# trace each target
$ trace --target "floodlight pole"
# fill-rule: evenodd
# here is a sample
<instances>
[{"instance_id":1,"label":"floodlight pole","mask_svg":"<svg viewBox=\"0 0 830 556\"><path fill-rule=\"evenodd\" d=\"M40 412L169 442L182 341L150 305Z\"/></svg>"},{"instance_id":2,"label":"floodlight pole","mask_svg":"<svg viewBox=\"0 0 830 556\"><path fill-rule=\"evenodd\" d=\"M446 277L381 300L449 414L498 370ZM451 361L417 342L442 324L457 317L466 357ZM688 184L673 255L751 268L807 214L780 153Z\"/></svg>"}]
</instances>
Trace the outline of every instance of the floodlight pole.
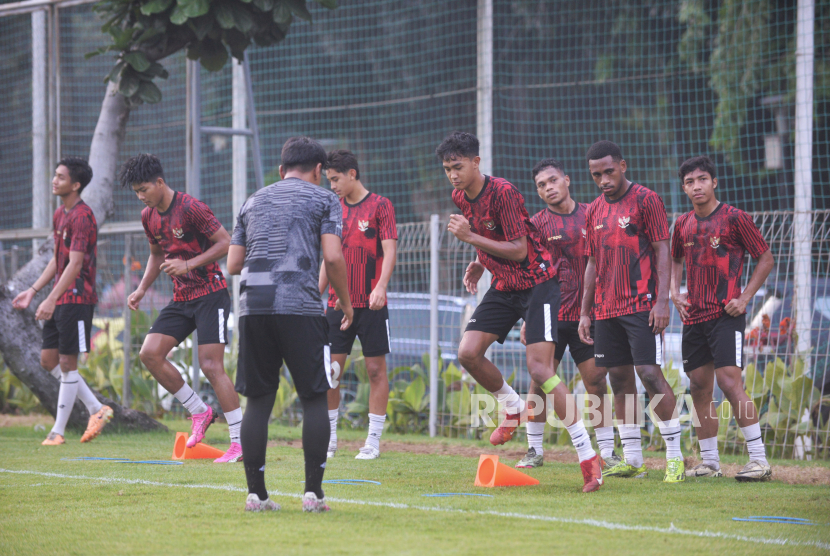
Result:
<instances>
[{"instance_id":1,"label":"floodlight pole","mask_svg":"<svg viewBox=\"0 0 830 556\"><path fill-rule=\"evenodd\" d=\"M493 77L494 73L493 58L493 0L478 0L477 11L477 135L479 142L479 152L481 161L479 167L483 174L492 175L493 139ZM486 269L478 283L477 303L480 303L491 283L491 274Z\"/></svg>"},{"instance_id":2,"label":"floodlight pole","mask_svg":"<svg viewBox=\"0 0 830 556\"><path fill-rule=\"evenodd\" d=\"M49 58L47 36L47 10L39 10L31 13L32 35L32 228L50 228L52 198L50 189L49 168L48 121L47 117L48 105L48 86L47 67ZM31 242L34 254L42 240L35 239Z\"/></svg>"},{"instance_id":3,"label":"floodlight pole","mask_svg":"<svg viewBox=\"0 0 830 556\"><path fill-rule=\"evenodd\" d=\"M439 254L440 230L439 215L433 213L430 220L430 333L429 356L430 399L429 422L429 433L431 437L435 437L437 433L438 395L438 375L439 369L438 328L439 324L438 313L439 289L438 285L439 277Z\"/></svg>"}]
</instances>

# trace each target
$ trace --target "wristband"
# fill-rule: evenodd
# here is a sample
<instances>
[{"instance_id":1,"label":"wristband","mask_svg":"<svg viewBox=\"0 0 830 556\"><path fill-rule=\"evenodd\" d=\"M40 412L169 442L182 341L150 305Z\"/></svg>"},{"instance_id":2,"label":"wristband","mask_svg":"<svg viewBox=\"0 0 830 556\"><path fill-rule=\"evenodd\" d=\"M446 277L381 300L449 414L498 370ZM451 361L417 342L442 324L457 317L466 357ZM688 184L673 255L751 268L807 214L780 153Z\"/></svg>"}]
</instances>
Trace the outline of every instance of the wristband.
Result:
<instances>
[{"instance_id":1,"label":"wristband","mask_svg":"<svg viewBox=\"0 0 830 556\"><path fill-rule=\"evenodd\" d=\"M36 289L32 286L29 287L34 291L35 291L36 294L39 293L39 290Z\"/></svg>"}]
</instances>

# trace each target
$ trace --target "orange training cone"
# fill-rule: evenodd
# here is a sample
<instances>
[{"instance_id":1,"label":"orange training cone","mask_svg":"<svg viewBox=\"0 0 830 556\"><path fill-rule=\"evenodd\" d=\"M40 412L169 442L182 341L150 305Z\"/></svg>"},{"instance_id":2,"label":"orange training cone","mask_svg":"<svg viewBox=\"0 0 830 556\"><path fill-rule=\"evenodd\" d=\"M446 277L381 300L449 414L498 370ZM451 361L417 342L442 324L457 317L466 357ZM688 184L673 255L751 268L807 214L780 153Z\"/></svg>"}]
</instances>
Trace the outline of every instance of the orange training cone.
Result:
<instances>
[{"instance_id":1,"label":"orange training cone","mask_svg":"<svg viewBox=\"0 0 830 556\"><path fill-rule=\"evenodd\" d=\"M480 458L474 486L487 487L512 486L527 486L539 484L539 480L529 476L511 467L499 462L499 456L495 455L481 455Z\"/></svg>"},{"instance_id":2,"label":"orange training cone","mask_svg":"<svg viewBox=\"0 0 830 556\"><path fill-rule=\"evenodd\" d=\"M177 431L174 443L174 448L172 458L173 460L196 459L215 459L224 455L224 452L218 449L202 443L198 443L192 448L187 448L186 443L188 439L187 433Z\"/></svg>"}]
</instances>

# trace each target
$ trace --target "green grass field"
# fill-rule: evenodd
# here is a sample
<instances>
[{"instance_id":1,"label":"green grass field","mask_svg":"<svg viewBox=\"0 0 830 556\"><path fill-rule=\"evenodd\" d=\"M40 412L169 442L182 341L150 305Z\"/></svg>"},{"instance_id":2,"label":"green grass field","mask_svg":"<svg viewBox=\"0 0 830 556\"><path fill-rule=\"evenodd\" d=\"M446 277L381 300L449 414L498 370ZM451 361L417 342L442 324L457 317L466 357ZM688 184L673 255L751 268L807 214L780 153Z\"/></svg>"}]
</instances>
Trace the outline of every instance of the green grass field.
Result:
<instances>
[{"instance_id":1,"label":"green grass field","mask_svg":"<svg viewBox=\"0 0 830 556\"><path fill-rule=\"evenodd\" d=\"M740 484L730 478L688 481L675 486L662 483L662 472L652 471L647 480L608 479L600 492L581 494L581 477L577 464L551 462L528 473L542 481L535 487L487 489L473 487L478 458L388 451L375 461L354 461L354 451L342 450L328 465L326 479L360 479L378 481L382 485L323 485L333 511L322 515L302 513L299 498L303 491L302 450L287 446L269 447L266 477L273 498L284 507L279 513L253 514L243 512L246 488L242 464L218 465L208 460L187 462L180 466L61 460L80 456L170 460L174 433L135 435L105 434L89 445L79 444L79 435L70 433L63 447L41 447L44 432L35 432L32 427L0 427L0 555L64 554L432 554L553 554L694 554L705 550L731 554L830 554L830 487L780 483ZM818 526L736 522L732 518L752 515L777 515L806 518L822 523ZM386 435L383 440L416 443L421 452L428 446L485 446L481 442ZM217 424L209 430L206 442L221 448L227 447L227 426ZM271 440L297 440L300 430L274 426L269 431ZM493 497L424 497L424 493L479 492ZM166 422L172 430L187 430L189 422ZM364 433L345 431L340 438L358 440ZM524 447L514 441L512 449ZM514 465L515 457L503 461Z\"/></svg>"}]
</instances>

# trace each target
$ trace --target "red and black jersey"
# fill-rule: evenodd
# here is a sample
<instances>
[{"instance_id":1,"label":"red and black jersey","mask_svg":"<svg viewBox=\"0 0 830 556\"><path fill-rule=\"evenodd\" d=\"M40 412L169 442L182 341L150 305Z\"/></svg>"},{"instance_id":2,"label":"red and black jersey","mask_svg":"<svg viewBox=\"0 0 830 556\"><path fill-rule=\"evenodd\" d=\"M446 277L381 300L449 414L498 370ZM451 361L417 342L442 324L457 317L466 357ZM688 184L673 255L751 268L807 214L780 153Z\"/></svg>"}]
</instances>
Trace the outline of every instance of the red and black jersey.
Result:
<instances>
[{"instance_id":1,"label":"red and black jersey","mask_svg":"<svg viewBox=\"0 0 830 556\"><path fill-rule=\"evenodd\" d=\"M369 308L369 297L381 276L384 255L381 241L391 239L397 239L397 232L394 207L388 199L371 192L360 201L354 204L349 204L344 199L340 199L343 216L342 235L342 249L347 268L349 294L353 308ZM334 289L329 287L328 307L334 307L337 299Z\"/></svg>"},{"instance_id":2,"label":"red and black jersey","mask_svg":"<svg viewBox=\"0 0 830 556\"><path fill-rule=\"evenodd\" d=\"M560 308L558 317L560 321L578 321L580 316L585 270L588 258L586 235L586 220L587 204L576 203L573 211L569 214L560 214L546 208L532 217L531 222L539 231L542 243L550 253L557 270L560 283Z\"/></svg>"},{"instance_id":3,"label":"red and black jersey","mask_svg":"<svg viewBox=\"0 0 830 556\"><path fill-rule=\"evenodd\" d=\"M723 315L724 306L731 300L739 297L742 292L740 284L746 251L755 259L770 248L749 215L740 209L722 203L708 216L702 219L692 211L679 217L675 225L672 241L672 257L676 259L686 258L688 301L691 305L688 311L689 317L683 324L694 324L718 318Z\"/></svg>"},{"instance_id":4,"label":"red and black jersey","mask_svg":"<svg viewBox=\"0 0 830 556\"><path fill-rule=\"evenodd\" d=\"M610 201L603 194L589 205L586 217L589 256L595 256L597 275L594 310L596 319L606 319L651 310L657 294L657 279L656 258L652 243L669 239L670 235L665 208L662 199L655 192L632 182L622 198Z\"/></svg>"},{"instance_id":5,"label":"red and black jersey","mask_svg":"<svg viewBox=\"0 0 830 556\"><path fill-rule=\"evenodd\" d=\"M220 229L221 224L206 204L185 193L175 192L172 202L166 211L160 212L154 208L146 207L142 212L142 223L149 243L161 245L167 259L176 259L189 260L207 251L213 245L209 239ZM216 261L205 266L193 269L185 275L173 277L174 289L174 301L189 301L226 288L226 281Z\"/></svg>"},{"instance_id":6,"label":"red and black jersey","mask_svg":"<svg viewBox=\"0 0 830 556\"><path fill-rule=\"evenodd\" d=\"M95 287L97 260L97 223L92 209L81 200L73 208L66 212L63 206L59 207L53 215L53 225L55 245L56 268L55 285L59 281L69 262L69 253L73 251L84 253L82 267L74 282L67 289L57 301L56 305L69 304L95 305L98 300Z\"/></svg>"},{"instance_id":7,"label":"red and black jersey","mask_svg":"<svg viewBox=\"0 0 830 556\"><path fill-rule=\"evenodd\" d=\"M464 191L454 190L452 196L454 202L462 211L464 216L470 223L472 232L495 241L511 241L525 236L527 244L527 258L523 261L519 262L493 256L477 248L478 259L493 275L492 287L499 291L518 291L531 288L556 276L556 271L551 255L542 245L539 232L531 222L521 193L509 182L502 178L486 176L484 186L475 199L468 199Z\"/></svg>"}]
</instances>

